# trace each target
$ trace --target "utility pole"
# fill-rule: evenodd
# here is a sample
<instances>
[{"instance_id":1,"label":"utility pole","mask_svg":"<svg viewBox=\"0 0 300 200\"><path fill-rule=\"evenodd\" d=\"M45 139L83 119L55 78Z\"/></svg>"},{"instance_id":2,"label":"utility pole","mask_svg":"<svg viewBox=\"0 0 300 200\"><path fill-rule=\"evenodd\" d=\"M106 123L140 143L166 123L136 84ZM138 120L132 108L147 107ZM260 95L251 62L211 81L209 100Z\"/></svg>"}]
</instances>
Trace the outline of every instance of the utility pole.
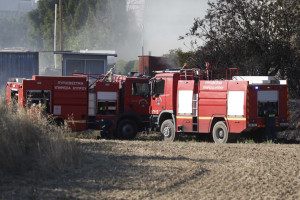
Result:
<instances>
[{"instance_id":1,"label":"utility pole","mask_svg":"<svg viewBox=\"0 0 300 200\"><path fill-rule=\"evenodd\" d=\"M62 8L62 0L59 0L59 7L60 23L60 51L63 51L63 23ZM61 55L61 65L63 60L62 57L62 53Z\"/></svg>"},{"instance_id":2,"label":"utility pole","mask_svg":"<svg viewBox=\"0 0 300 200\"><path fill-rule=\"evenodd\" d=\"M54 29L54 53L56 50L56 30L57 22L56 24L57 18L57 4L55 4L55 17L54 22L55 20ZM56 54L54 54L54 62L55 70L57 67L56 58Z\"/></svg>"},{"instance_id":3,"label":"utility pole","mask_svg":"<svg viewBox=\"0 0 300 200\"><path fill-rule=\"evenodd\" d=\"M144 27L142 23L142 74L144 74L145 76L146 72L145 74L144 61Z\"/></svg>"}]
</instances>

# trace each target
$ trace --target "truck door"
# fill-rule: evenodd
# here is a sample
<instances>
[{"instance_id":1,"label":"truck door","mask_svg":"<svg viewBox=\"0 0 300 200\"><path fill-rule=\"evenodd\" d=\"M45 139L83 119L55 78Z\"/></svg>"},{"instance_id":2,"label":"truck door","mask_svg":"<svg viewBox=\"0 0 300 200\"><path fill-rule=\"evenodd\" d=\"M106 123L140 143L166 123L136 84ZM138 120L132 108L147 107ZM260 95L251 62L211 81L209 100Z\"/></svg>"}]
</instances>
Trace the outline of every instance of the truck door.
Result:
<instances>
[{"instance_id":1,"label":"truck door","mask_svg":"<svg viewBox=\"0 0 300 200\"><path fill-rule=\"evenodd\" d=\"M166 101L165 103L166 96L165 92L166 84L166 79L162 78L156 78L152 83L152 89L151 106L151 114L153 115L157 115L161 112L166 109Z\"/></svg>"},{"instance_id":2,"label":"truck door","mask_svg":"<svg viewBox=\"0 0 300 200\"><path fill-rule=\"evenodd\" d=\"M177 105L177 109L176 122L178 129L177 131L188 132L192 132L193 130L193 125L197 125L197 107L196 102L198 101L193 99L197 99L197 95L194 95L194 80L188 80L190 81L184 80L180 80L178 84ZM196 130L194 131L197 131L197 127Z\"/></svg>"},{"instance_id":3,"label":"truck door","mask_svg":"<svg viewBox=\"0 0 300 200\"><path fill-rule=\"evenodd\" d=\"M227 117L229 128L229 132L234 133L239 133L245 129L246 127L246 102L247 96L246 98L247 93L248 83L247 81L236 81L232 82L228 82L227 106Z\"/></svg>"},{"instance_id":4,"label":"truck door","mask_svg":"<svg viewBox=\"0 0 300 200\"><path fill-rule=\"evenodd\" d=\"M149 86L148 81L134 80L127 80L125 83L125 89L122 95L123 97L124 111L132 111L137 113L140 115L148 115L149 111L149 99L148 101L149 95Z\"/></svg>"},{"instance_id":5,"label":"truck door","mask_svg":"<svg viewBox=\"0 0 300 200\"><path fill-rule=\"evenodd\" d=\"M7 99L7 103L11 105L17 105L22 106L21 99L22 101L22 82L20 82L24 79L17 79L10 82L8 82L7 85L6 95Z\"/></svg>"},{"instance_id":6,"label":"truck door","mask_svg":"<svg viewBox=\"0 0 300 200\"><path fill-rule=\"evenodd\" d=\"M8 85L7 90L7 103L12 104L10 105L14 105L18 103L19 99L19 89L17 88L9 87Z\"/></svg>"}]
</instances>

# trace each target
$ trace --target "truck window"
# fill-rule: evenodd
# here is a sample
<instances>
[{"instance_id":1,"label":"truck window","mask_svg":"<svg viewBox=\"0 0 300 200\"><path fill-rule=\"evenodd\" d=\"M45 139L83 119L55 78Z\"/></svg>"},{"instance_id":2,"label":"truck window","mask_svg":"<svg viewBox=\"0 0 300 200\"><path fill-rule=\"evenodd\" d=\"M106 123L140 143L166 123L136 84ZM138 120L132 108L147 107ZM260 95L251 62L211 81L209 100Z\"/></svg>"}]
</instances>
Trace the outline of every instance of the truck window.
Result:
<instances>
[{"instance_id":1,"label":"truck window","mask_svg":"<svg viewBox=\"0 0 300 200\"><path fill-rule=\"evenodd\" d=\"M268 104L272 105L270 106L273 107L275 114L275 116L278 116L278 102L258 102L258 117L265 117L265 112L267 112L268 108Z\"/></svg>"},{"instance_id":2,"label":"truck window","mask_svg":"<svg viewBox=\"0 0 300 200\"><path fill-rule=\"evenodd\" d=\"M149 88L148 83L132 83L132 95L140 96L145 97L149 95Z\"/></svg>"},{"instance_id":3,"label":"truck window","mask_svg":"<svg viewBox=\"0 0 300 200\"><path fill-rule=\"evenodd\" d=\"M154 94L160 94L158 95L164 94L164 92L165 80L159 79L161 80L157 80L155 83L154 90Z\"/></svg>"},{"instance_id":4,"label":"truck window","mask_svg":"<svg viewBox=\"0 0 300 200\"><path fill-rule=\"evenodd\" d=\"M274 90L269 90L265 91L258 91L257 94L257 104L258 111L257 109L258 117L264 117L266 112L268 108L268 104L272 106L275 112L275 115L278 116L278 91Z\"/></svg>"}]
</instances>

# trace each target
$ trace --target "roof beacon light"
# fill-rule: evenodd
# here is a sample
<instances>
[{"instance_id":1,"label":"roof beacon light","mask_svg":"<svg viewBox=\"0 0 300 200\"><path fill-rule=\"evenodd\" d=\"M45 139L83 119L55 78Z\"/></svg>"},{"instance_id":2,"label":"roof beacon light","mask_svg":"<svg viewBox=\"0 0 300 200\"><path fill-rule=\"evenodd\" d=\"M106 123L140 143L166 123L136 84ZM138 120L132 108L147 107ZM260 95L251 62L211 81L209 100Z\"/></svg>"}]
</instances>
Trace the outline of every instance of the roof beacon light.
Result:
<instances>
[{"instance_id":1,"label":"roof beacon light","mask_svg":"<svg viewBox=\"0 0 300 200\"><path fill-rule=\"evenodd\" d=\"M258 90L260 88L257 86L255 86L255 90Z\"/></svg>"}]
</instances>

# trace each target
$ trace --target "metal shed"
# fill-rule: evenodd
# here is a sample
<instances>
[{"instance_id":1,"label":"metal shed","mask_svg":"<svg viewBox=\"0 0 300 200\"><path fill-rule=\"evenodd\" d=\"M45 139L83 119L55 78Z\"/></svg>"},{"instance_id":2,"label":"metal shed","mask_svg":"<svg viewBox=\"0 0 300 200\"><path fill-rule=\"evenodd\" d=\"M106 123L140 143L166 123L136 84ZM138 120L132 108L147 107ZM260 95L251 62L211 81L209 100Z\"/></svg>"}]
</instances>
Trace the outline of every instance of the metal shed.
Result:
<instances>
[{"instance_id":1,"label":"metal shed","mask_svg":"<svg viewBox=\"0 0 300 200\"><path fill-rule=\"evenodd\" d=\"M6 84L8 78L31 78L33 74L34 75L38 75L39 73L39 54L38 52L26 51L17 51L3 50L1 51L0 52L0 88L2 88L7 85Z\"/></svg>"},{"instance_id":2,"label":"metal shed","mask_svg":"<svg viewBox=\"0 0 300 200\"><path fill-rule=\"evenodd\" d=\"M84 51L76 52L60 51L56 51L55 54L62 54L63 56L62 67L62 76L69 76L73 73L95 74L104 74L107 72L108 60L108 56L117 57L117 54L112 51Z\"/></svg>"}]
</instances>

